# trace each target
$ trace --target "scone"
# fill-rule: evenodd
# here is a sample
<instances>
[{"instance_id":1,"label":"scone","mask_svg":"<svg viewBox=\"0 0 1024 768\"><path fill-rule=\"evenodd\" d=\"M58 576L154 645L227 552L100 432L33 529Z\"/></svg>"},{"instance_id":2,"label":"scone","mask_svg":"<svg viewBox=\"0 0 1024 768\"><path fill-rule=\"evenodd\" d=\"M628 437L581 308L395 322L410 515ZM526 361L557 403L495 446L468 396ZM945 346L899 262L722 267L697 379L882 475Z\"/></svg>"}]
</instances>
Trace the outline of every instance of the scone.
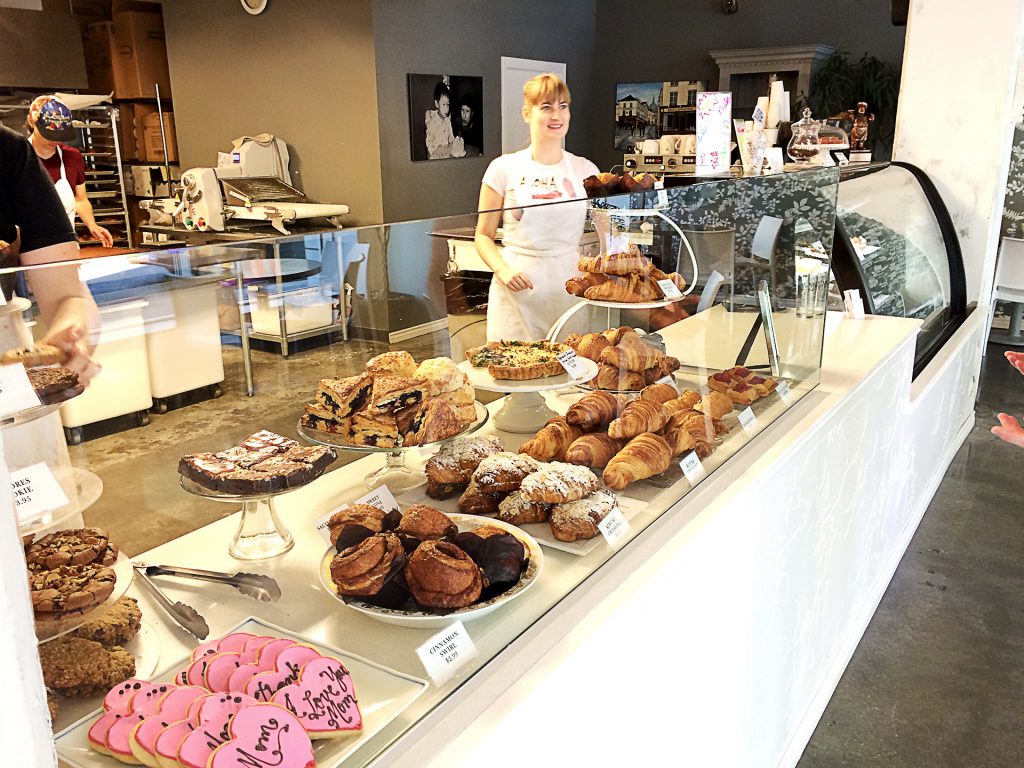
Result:
<instances>
[{"instance_id":1,"label":"scone","mask_svg":"<svg viewBox=\"0 0 1024 768\"><path fill-rule=\"evenodd\" d=\"M314 413L307 407L307 413L326 418L342 419L363 409L368 401L374 380L365 374L339 379L324 379L319 382L316 398L316 403L321 409Z\"/></svg>"},{"instance_id":2,"label":"scone","mask_svg":"<svg viewBox=\"0 0 1024 768\"><path fill-rule=\"evenodd\" d=\"M425 380L429 396L435 396L458 389L467 378L457 367L454 361L447 357L437 357L422 361L416 369L412 378Z\"/></svg>"},{"instance_id":3,"label":"scone","mask_svg":"<svg viewBox=\"0 0 1024 768\"><path fill-rule=\"evenodd\" d=\"M430 400L412 408L408 418L403 414L396 416L399 430L403 438L403 445L416 446L438 442L458 435L462 430L464 425L450 405L439 400Z\"/></svg>"},{"instance_id":4,"label":"scone","mask_svg":"<svg viewBox=\"0 0 1024 768\"><path fill-rule=\"evenodd\" d=\"M131 640L140 630L142 614L135 599L124 595L99 617L83 624L72 632L69 636L95 641L106 647L123 645Z\"/></svg>"},{"instance_id":5,"label":"scone","mask_svg":"<svg viewBox=\"0 0 1024 768\"><path fill-rule=\"evenodd\" d=\"M414 376L417 366L413 357L407 352L399 350L380 354L370 359L366 364L366 372L373 376L396 376L410 378Z\"/></svg>"},{"instance_id":6,"label":"scone","mask_svg":"<svg viewBox=\"0 0 1024 768\"><path fill-rule=\"evenodd\" d=\"M374 377L374 382L371 397L371 410L379 413L406 408L421 403L426 395L425 384L422 380L406 377L386 375Z\"/></svg>"},{"instance_id":7,"label":"scone","mask_svg":"<svg viewBox=\"0 0 1024 768\"><path fill-rule=\"evenodd\" d=\"M118 646L108 650L97 642L78 637L62 636L39 646L39 654L44 680L47 685L63 695L89 695L85 691L98 692L111 687L134 674L134 660L128 652Z\"/></svg>"},{"instance_id":8,"label":"scone","mask_svg":"<svg viewBox=\"0 0 1024 768\"><path fill-rule=\"evenodd\" d=\"M352 444L386 448L397 446L399 434L394 417L387 414L374 415L364 412L355 414L351 420L351 430L349 440Z\"/></svg>"}]
</instances>

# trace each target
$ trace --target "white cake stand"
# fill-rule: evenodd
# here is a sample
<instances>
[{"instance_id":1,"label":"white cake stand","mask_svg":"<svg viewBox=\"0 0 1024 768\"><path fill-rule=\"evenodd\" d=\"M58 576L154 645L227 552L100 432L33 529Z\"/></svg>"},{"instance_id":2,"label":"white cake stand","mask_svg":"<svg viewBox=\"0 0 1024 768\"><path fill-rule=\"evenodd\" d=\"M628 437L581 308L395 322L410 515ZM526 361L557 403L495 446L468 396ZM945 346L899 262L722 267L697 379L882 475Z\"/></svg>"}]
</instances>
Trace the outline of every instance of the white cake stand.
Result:
<instances>
[{"instance_id":1,"label":"white cake stand","mask_svg":"<svg viewBox=\"0 0 1024 768\"><path fill-rule=\"evenodd\" d=\"M589 359L579 357L585 368L585 374L574 378L565 373L554 376L523 381L496 380L483 368L474 367L468 360L459 363L458 368L468 376L474 387L481 390L508 394L503 406L494 417L494 426L503 431L520 434L535 433L557 413L549 408L540 392L571 387L590 380L599 373L597 364Z\"/></svg>"}]
</instances>

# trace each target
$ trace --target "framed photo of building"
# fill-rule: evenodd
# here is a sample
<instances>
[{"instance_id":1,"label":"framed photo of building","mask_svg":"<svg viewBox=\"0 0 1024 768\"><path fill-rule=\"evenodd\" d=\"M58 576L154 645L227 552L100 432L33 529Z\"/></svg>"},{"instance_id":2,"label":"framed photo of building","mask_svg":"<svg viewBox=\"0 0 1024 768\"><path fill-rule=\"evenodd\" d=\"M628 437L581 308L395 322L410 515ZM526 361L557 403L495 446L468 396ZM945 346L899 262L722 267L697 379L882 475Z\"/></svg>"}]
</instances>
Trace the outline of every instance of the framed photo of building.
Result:
<instances>
[{"instance_id":1,"label":"framed photo of building","mask_svg":"<svg viewBox=\"0 0 1024 768\"><path fill-rule=\"evenodd\" d=\"M475 157L483 155L483 78L479 76L466 76L419 74L408 74L411 157L413 161Z\"/></svg>"},{"instance_id":2,"label":"framed photo of building","mask_svg":"<svg viewBox=\"0 0 1024 768\"><path fill-rule=\"evenodd\" d=\"M616 87L614 149L624 152L632 152L636 144L648 139L656 139L665 134L694 133L696 120L696 94L705 90L705 83L701 81L666 81L641 83L619 83Z\"/></svg>"}]
</instances>

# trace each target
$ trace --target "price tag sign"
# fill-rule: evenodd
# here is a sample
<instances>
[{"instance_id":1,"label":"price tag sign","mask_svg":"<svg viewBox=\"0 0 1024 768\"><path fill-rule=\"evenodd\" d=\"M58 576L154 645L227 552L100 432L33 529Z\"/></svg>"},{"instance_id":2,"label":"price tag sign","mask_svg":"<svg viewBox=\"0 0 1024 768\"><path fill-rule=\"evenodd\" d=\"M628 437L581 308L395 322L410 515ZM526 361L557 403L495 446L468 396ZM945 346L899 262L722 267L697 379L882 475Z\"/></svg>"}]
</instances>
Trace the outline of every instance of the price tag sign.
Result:
<instances>
[{"instance_id":1,"label":"price tag sign","mask_svg":"<svg viewBox=\"0 0 1024 768\"><path fill-rule=\"evenodd\" d=\"M680 466L685 476L692 486L705 477L706 473L700 459L694 451L690 451L680 462Z\"/></svg>"},{"instance_id":2,"label":"price tag sign","mask_svg":"<svg viewBox=\"0 0 1024 768\"><path fill-rule=\"evenodd\" d=\"M657 380L657 384L666 384L673 387L678 393L678 387L674 379L671 374L669 374Z\"/></svg>"},{"instance_id":3,"label":"price tag sign","mask_svg":"<svg viewBox=\"0 0 1024 768\"><path fill-rule=\"evenodd\" d=\"M628 522L623 515L620 509L617 506L614 511L609 514L598 524L598 528L611 548L615 550L619 549L629 537L631 533L631 528Z\"/></svg>"},{"instance_id":4,"label":"price tag sign","mask_svg":"<svg viewBox=\"0 0 1024 768\"><path fill-rule=\"evenodd\" d=\"M461 667L477 655L477 650L461 621L457 621L433 636L417 649L417 653L427 673L436 685L440 685L454 676Z\"/></svg>"},{"instance_id":5,"label":"price tag sign","mask_svg":"<svg viewBox=\"0 0 1024 768\"><path fill-rule=\"evenodd\" d=\"M569 349L556 356L559 362L572 379L577 379L585 377L587 373L587 367L574 350Z\"/></svg>"},{"instance_id":6,"label":"price tag sign","mask_svg":"<svg viewBox=\"0 0 1024 768\"><path fill-rule=\"evenodd\" d=\"M666 279L657 280L657 285L658 285L666 300L676 300L682 298L682 294L676 285L671 280L666 278Z\"/></svg>"},{"instance_id":7,"label":"price tag sign","mask_svg":"<svg viewBox=\"0 0 1024 768\"><path fill-rule=\"evenodd\" d=\"M738 418L739 422L745 431L749 433L753 431L756 427L757 421L756 416L749 406L742 411L741 411Z\"/></svg>"},{"instance_id":8,"label":"price tag sign","mask_svg":"<svg viewBox=\"0 0 1024 768\"><path fill-rule=\"evenodd\" d=\"M777 383L776 391L785 402L790 402L792 398L792 394L788 382L781 380Z\"/></svg>"},{"instance_id":9,"label":"price tag sign","mask_svg":"<svg viewBox=\"0 0 1024 768\"><path fill-rule=\"evenodd\" d=\"M657 206L663 208L668 206L668 198L666 190L663 188L657 190L658 203Z\"/></svg>"},{"instance_id":10,"label":"price tag sign","mask_svg":"<svg viewBox=\"0 0 1024 768\"><path fill-rule=\"evenodd\" d=\"M376 507L386 512L400 509L398 502L387 486L383 485L351 503L351 504L368 504ZM343 503L317 520L315 524L316 530L326 542L330 544L330 531L327 524L333 515L349 507L350 503Z\"/></svg>"},{"instance_id":11,"label":"price tag sign","mask_svg":"<svg viewBox=\"0 0 1024 768\"><path fill-rule=\"evenodd\" d=\"M29 408L40 406L41 403L28 378L25 368L21 363L0 366L0 418L12 415Z\"/></svg>"},{"instance_id":12,"label":"price tag sign","mask_svg":"<svg viewBox=\"0 0 1024 768\"><path fill-rule=\"evenodd\" d=\"M20 525L32 524L42 519L49 513L69 504L69 499L50 469L45 463L38 463L11 473L10 478L15 510Z\"/></svg>"}]
</instances>

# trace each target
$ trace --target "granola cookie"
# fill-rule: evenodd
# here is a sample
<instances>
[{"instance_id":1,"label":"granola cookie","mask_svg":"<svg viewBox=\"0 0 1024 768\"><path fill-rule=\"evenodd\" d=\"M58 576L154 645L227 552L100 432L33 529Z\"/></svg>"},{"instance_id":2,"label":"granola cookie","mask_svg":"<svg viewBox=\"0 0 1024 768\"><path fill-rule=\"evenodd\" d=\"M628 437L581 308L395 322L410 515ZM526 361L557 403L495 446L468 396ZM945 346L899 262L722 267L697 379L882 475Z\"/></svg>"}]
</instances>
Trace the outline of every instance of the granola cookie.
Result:
<instances>
[{"instance_id":1,"label":"granola cookie","mask_svg":"<svg viewBox=\"0 0 1024 768\"><path fill-rule=\"evenodd\" d=\"M123 645L131 640L139 631L142 614L135 599L124 595L114 603L98 618L85 623L70 633L71 636L91 640L108 647Z\"/></svg>"},{"instance_id":2,"label":"granola cookie","mask_svg":"<svg viewBox=\"0 0 1024 768\"><path fill-rule=\"evenodd\" d=\"M39 653L44 680L47 686L64 696L88 696L101 692L134 675L135 661L131 654L119 646L108 649L96 642L82 638L63 636L39 646Z\"/></svg>"}]
</instances>

